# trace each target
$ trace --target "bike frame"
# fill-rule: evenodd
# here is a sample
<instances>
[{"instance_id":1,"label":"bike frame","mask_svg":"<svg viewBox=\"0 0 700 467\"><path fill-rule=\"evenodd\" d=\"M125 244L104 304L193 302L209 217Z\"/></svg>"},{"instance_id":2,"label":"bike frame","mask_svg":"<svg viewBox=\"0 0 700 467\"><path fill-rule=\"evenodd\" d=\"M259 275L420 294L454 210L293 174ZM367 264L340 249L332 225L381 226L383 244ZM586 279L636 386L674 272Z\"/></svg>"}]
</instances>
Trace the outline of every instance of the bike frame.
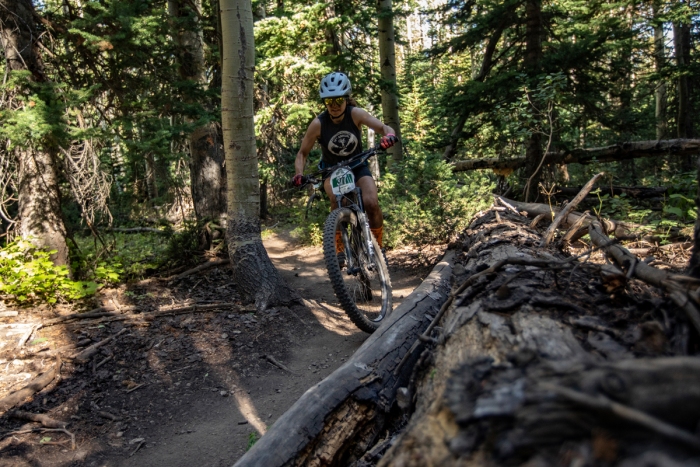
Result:
<instances>
[{"instance_id":1,"label":"bike frame","mask_svg":"<svg viewBox=\"0 0 700 467\"><path fill-rule=\"evenodd\" d=\"M359 223L364 235L365 243L365 247L369 253L370 263L373 268L374 266L376 253L371 241L371 233L368 220L362 199L362 192L360 187L356 186L351 192L341 195L336 195L338 209L343 207L351 209L356 214ZM309 176L305 177L306 183L318 183L340 168L346 167L352 169L362 164L382 148L377 145L332 167L324 168ZM356 263L356 259L348 255L347 273L355 275L359 272L359 268ZM343 236L343 240L346 252L352 251L347 236ZM318 175L322 176L322 180L318 180Z\"/></svg>"}]
</instances>

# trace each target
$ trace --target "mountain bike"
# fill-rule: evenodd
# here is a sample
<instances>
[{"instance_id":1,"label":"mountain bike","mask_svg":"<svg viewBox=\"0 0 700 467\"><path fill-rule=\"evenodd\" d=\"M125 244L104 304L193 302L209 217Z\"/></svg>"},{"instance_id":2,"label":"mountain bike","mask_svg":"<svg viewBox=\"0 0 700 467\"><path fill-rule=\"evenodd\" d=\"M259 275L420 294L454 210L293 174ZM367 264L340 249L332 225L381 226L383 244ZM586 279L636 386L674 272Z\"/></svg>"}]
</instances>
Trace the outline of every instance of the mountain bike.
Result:
<instances>
[{"instance_id":1,"label":"mountain bike","mask_svg":"<svg viewBox=\"0 0 700 467\"><path fill-rule=\"evenodd\" d=\"M301 187L312 183L317 189L323 190L323 179L330 178L333 195L336 196L338 208L332 211L326 219L323 232L323 243L324 259L332 286L341 306L355 325L362 330L369 333L375 331L392 310L392 292L389 272L385 258L370 230L368 219L363 205L361 188L356 186L352 169L363 163L381 149L378 145L332 167L324 168L313 174L303 177ZM336 233L338 231L344 247L345 260L343 265L336 252Z\"/></svg>"}]
</instances>

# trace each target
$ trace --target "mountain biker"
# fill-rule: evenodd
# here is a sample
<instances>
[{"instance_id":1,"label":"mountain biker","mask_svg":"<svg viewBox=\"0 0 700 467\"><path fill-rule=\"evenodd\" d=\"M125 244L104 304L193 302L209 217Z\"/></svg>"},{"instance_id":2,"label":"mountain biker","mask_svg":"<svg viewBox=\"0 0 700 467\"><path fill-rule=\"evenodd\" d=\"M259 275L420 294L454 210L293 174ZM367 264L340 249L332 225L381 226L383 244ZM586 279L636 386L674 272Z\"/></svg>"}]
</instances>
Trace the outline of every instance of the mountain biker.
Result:
<instances>
[{"instance_id":1,"label":"mountain biker","mask_svg":"<svg viewBox=\"0 0 700 467\"><path fill-rule=\"evenodd\" d=\"M386 125L363 109L359 108L351 95L352 89L350 80L344 73L334 72L325 76L321 81L319 91L320 97L326 107L325 111L318 115L310 124L303 139L295 161L296 174L291 181L296 186L302 185L302 176L308 155L317 140L322 150L321 168L333 166L353 156L362 152L362 125L369 127L382 136L380 146L384 149L392 147L398 140L393 129ZM383 216L378 201L376 185L369 168L368 161L353 169L356 185L361 188L363 202L368 218L370 229L377 241L378 245L382 248L383 227ZM324 178L324 188L330 199L332 211L338 207L335 195L333 195L329 178ZM344 260L344 246L339 232L336 232L336 251L340 261Z\"/></svg>"}]
</instances>

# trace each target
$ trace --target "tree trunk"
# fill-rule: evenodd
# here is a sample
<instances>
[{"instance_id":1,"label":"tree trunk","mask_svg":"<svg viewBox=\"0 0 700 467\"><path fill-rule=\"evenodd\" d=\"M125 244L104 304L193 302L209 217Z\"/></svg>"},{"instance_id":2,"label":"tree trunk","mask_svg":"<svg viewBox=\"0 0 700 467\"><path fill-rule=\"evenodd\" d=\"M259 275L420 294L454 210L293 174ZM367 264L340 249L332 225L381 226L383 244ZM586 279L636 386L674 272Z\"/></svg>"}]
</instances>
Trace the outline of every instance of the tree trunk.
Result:
<instances>
[{"instance_id":1,"label":"tree trunk","mask_svg":"<svg viewBox=\"0 0 700 467\"><path fill-rule=\"evenodd\" d=\"M380 181L381 177L380 169L377 156L376 155L369 158L369 164L370 170L375 181ZM375 132L370 128L367 129L368 133L367 139L368 143L368 147L374 147L375 143Z\"/></svg>"},{"instance_id":2,"label":"tree trunk","mask_svg":"<svg viewBox=\"0 0 700 467\"><path fill-rule=\"evenodd\" d=\"M218 222L226 211L226 197L227 187L224 151L218 124L211 123L198 128L190 135L190 145L191 163L190 170L193 202L196 215L198 220L210 219Z\"/></svg>"},{"instance_id":3,"label":"tree trunk","mask_svg":"<svg viewBox=\"0 0 700 467\"><path fill-rule=\"evenodd\" d=\"M365 449L375 443L384 430L398 394L400 398L420 353L415 353L403 360L411 346L428 326L432 317L436 314L447 298L448 282L452 269L453 252L448 252L422 284L397 307L378 330L374 332L346 363L302 396L235 465L239 467L248 466L296 466L349 465L363 454Z\"/></svg>"},{"instance_id":4,"label":"tree trunk","mask_svg":"<svg viewBox=\"0 0 700 467\"><path fill-rule=\"evenodd\" d=\"M31 0L0 0L0 30L7 68L11 71L21 71L26 70L30 71L35 82L42 82L46 81L43 64L39 50L38 37L34 19L35 15L34 8Z\"/></svg>"},{"instance_id":5,"label":"tree trunk","mask_svg":"<svg viewBox=\"0 0 700 467\"><path fill-rule=\"evenodd\" d=\"M526 0L526 45L524 67L530 77L536 76L539 71L542 54L542 31L541 4L540 0ZM538 133L533 132L526 142L525 145L526 152L525 157L525 175L528 179L525 190L525 201L536 200L539 192L539 181L541 177L541 169L540 164L543 155L542 142L542 135Z\"/></svg>"},{"instance_id":6,"label":"tree trunk","mask_svg":"<svg viewBox=\"0 0 700 467\"><path fill-rule=\"evenodd\" d=\"M679 72L677 85L678 99L677 136L680 138L693 138L693 128L691 104L690 73L689 69L691 48L690 37L690 25L682 23L674 23L673 29L674 34L675 57Z\"/></svg>"},{"instance_id":7,"label":"tree trunk","mask_svg":"<svg viewBox=\"0 0 700 467\"><path fill-rule=\"evenodd\" d=\"M69 265L68 250L66 242L66 230L63 222L55 159L52 155L45 151L36 151L29 148L16 150L19 161L19 187L18 204L19 210L20 234L24 239L33 238L37 246L57 251L52 256L52 261L57 265Z\"/></svg>"},{"instance_id":8,"label":"tree trunk","mask_svg":"<svg viewBox=\"0 0 700 467\"><path fill-rule=\"evenodd\" d=\"M218 124L208 123L195 129L189 136L191 188L195 214L199 221L212 220L219 222L226 211L226 175L224 163L225 158ZM179 50L179 73L182 79L193 81L202 87L206 87L207 82L205 74L204 41L199 19L202 13L201 0L180 4L181 0L168 0L168 12L171 18L182 18L190 14L194 15L194 27L173 31Z\"/></svg>"},{"instance_id":9,"label":"tree trunk","mask_svg":"<svg viewBox=\"0 0 700 467\"><path fill-rule=\"evenodd\" d=\"M392 5L392 0L378 0L377 9L379 18L378 23L379 41L380 71L382 79L381 91L382 105L382 111L384 123L394 129L399 140L389 151L392 155L391 163L399 163L403 158L398 105L398 92L396 78L394 25Z\"/></svg>"},{"instance_id":10,"label":"tree trunk","mask_svg":"<svg viewBox=\"0 0 700 467\"><path fill-rule=\"evenodd\" d=\"M263 310L272 305L291 302L296 298L274 267L262 244L259 213L259 180L253 116L253 75L255 60L252 9L250 0L225 0L220 2L221 8L222 34L224 46L223 55L222 120L226 159L228 188L227 193L228 215L227 235L229 254L233 270L233 280L247 301L254 301L258 310Z\"/></svg>"},{"instance_id":11,"label":"tree trunk","mask_svg":"<svg viewBox=\"0 0 700 467\"><path fill-rule=\"evenodd\" d=\"M666 112L667 106L667 94L666 83L660 79L655 90L655 107L656 129L656 136L658 140L666 139L668 133ZM660 74L665 67L665 53L663 23L659 18L659 12L660 4L658 0L653 1L654 29L654 50L655 68L656 72Z\"/></svg>"},{"instance_id":12,"label":"tree trunk","mask_svg":"<svg viewBox=\"0 0 700 467\"><path fill-rule=\"evenodd\" d=\"M146 164L146 181L147 193L149 201L153 201L154 199L158 197L157 180L157 175L156 164L154 156L152 152L146 154L145 162Z\"/></svg>"},{"instance_id":13,"label":"tree trunk","mask_svg":"<svg viewBox=\"0 0 700 467\"><path fill-rule=\"evenodd\" d=\"M57 251L51 258L56 265L69 265L68 250L65 239L66 232L62 216L55 154L49 151L50 144L43 144L41 151L29 145L16 147L15 152L18 162L19 171L18 206L19 210L20 234L23 238L33 237L38 246ZM0 31L7 67L10 72L27 70L31 72L31 80L38 83L46 81L37 41L39 36L35 26L33 4L28 0L0 0Z\"/></svg>"},{"instance_id":14,"label":"tree trunk","mask_svg":"<svg viewBox=\"0 0 700 467\"><path fill-rule=\"evenodd\" d=\"M696 208L698 215L695 222L694 229L694 240L693 244L692 255L689 261L688 274L696 278L700 278L700 157L696 158L697 176L696 182L698 183L695 202L696 202Z\"/></svg>"}]
</instances>

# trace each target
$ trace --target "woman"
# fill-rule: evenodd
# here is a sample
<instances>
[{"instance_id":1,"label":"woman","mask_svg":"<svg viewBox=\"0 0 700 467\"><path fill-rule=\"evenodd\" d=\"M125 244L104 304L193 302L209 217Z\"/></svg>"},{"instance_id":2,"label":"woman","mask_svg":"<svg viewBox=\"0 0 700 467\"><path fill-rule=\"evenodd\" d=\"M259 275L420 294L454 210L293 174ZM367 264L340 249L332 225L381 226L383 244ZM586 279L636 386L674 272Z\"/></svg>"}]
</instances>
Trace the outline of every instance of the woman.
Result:
<instances>
[{"instance_id":1,"label":"woman","mask_svg":"<svg viewBox=\"0 0 700 467\"><path fill-rule=\"evenodd\" d=\"M303 139L295 161L296 174L293 179L294 185L299 186L302 182L302 176L308 155L317 140L322 150L322 167L329 167L362 152L362 125L366 126L383 136L380 141L381 147L385 149L391 147L398 141L393 129L357 106L351 95L352 89L350 80L344 73L334 72L325 76L320 83L320 96L327 109L311 122ZM370 228L380 247L382 247L383 227L383 217L378 201L376 184L373 179L367 161L353 170L356 184L361 188L363 202L368 218ZM335 210L338 206L330 185L330 181L327 177L324 181L324 188L331 201L331 208ZM337 234L336 239L336 251L342 261L344 246Z\"/></svg>"}]
</instances>

